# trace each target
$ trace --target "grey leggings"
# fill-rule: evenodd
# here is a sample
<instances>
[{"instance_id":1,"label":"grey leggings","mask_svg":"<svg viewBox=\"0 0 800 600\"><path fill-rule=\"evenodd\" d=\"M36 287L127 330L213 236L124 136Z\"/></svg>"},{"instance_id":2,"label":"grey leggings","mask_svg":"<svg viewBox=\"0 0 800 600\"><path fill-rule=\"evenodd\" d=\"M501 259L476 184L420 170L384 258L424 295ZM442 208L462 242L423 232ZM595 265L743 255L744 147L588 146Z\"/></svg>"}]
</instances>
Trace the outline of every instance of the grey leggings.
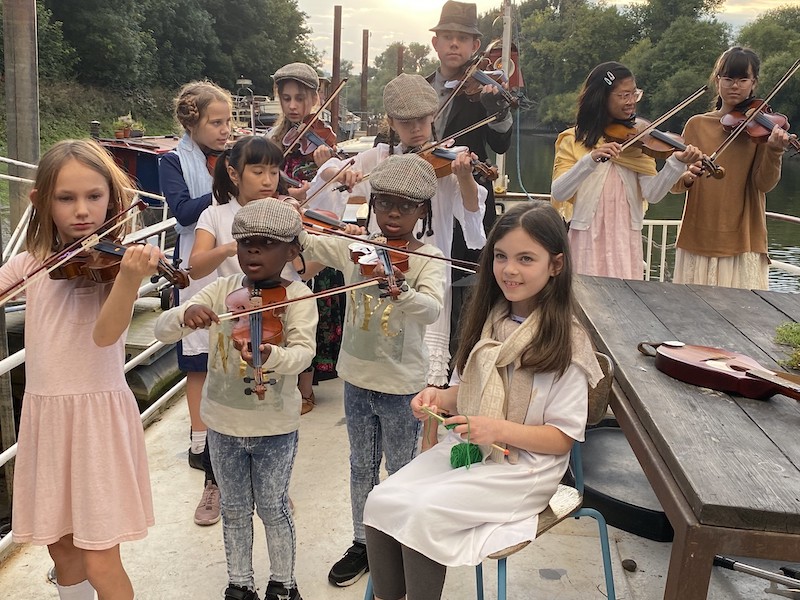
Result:
<instances>
[{"instance_id":1,"label":"grey leggings","mask_svg":"<svg viewBox=\"0 0 800 600\"><path fill-rule=\"evenodd\" d=\"M403 545L390 536L367 525L365 529L368 558L373 585L374 595L382 600L398 600L406 596L408 600L440 600L446 576L446 567L430 559L422 554Z\"/></svg>"}]
</instances>

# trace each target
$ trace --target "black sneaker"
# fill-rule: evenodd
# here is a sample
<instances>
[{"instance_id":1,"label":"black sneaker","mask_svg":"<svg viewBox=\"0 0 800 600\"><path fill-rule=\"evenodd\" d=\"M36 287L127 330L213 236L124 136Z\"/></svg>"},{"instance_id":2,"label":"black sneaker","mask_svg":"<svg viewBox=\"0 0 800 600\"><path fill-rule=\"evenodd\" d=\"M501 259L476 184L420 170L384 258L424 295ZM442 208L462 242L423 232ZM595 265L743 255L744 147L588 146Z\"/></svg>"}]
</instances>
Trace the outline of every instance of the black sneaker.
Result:
<instances>
[{"instance_id":1,"label":"black sneaker","mask_svg":"<svg viewBox=\"0 0 800 600\"><path fill-rule=\"evenodd\" d=\"M203 452L195 453L189 449L188 454L188 463L190 467L199 470L204 471L203 460L202 461Z\"/></svg>"},{"instance_id":2,"label":"black sneaker","mask_svg":"<svg viewBox=\"0 0 800 600\"><path fill-rule=\"evenodd\" d=\"M302 600L297 587L286 588L284 584L271 580L268 584L265 595L264 600Z\"/></svg>"},{"instance_id":3,"label":"black sneaker","mask_svg":"<svg viewBox=\"0 0 800 600\"><path fill-rule=\"evenodd\" d=\"M224 600L259 600L258 596L256 592L247 588L241 587L230 583L225 592Z\"/></svg>"},{"instance_id":4,"label":"black sneaker","mask_svg":"<svg viewBox=\"0 0 800 600\"><path fill-rule=\"evenodd\" d=\"M328 577L330 583L340 587L345 587L353 584L361 578L369 569L366 547L364 543L354 541L353 545L348 549L343 557L338 561L334 565L330 571Z\"/></svg>"}]
</instances>

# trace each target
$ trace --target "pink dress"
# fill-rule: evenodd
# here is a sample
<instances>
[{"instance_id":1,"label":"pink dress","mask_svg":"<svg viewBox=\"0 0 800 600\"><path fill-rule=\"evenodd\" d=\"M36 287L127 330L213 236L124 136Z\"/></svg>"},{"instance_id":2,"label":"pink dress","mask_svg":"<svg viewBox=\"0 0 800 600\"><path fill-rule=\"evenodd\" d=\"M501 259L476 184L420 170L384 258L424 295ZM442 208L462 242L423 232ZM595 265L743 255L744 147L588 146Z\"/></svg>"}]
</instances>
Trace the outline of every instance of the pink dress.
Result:
<instances>
[{"instance_id":1,"label":"pink dress","mask_svg":"<svg viewBox=\"0 0 800 600\"><path fill-rule=\"evenodd\" d=\"M125 334L112 346L101 348L92 341L92 329L111 286L91 284L82 279L55 281L46 276L36 277L26 290L27 301L25 327L26 359L26 380L15 467L12 524L14 542L48 545L71 533L75 547L91 550L109 549L124 541L143 538L154 521L149 476L143 431L136 401L126 382L124 372ZM0 289L4 289L41 264L26 252L15 257L0 269Z\"/></svg>"},{"instance_id":2,"label":"pink dress","mask_svg":"<svg viewBox=\"0 0 800 600\"><path fill-rule=\"evenodd\" d=\"M576 273L588 275L642 280L644 267L641 231L631 229L630 210L622 180L618 174L616 165L612 165L601 193L597 208L589 228L585 230L570 229L568 236L573 260L573 267Z\"/></svg>"}]
</instances>

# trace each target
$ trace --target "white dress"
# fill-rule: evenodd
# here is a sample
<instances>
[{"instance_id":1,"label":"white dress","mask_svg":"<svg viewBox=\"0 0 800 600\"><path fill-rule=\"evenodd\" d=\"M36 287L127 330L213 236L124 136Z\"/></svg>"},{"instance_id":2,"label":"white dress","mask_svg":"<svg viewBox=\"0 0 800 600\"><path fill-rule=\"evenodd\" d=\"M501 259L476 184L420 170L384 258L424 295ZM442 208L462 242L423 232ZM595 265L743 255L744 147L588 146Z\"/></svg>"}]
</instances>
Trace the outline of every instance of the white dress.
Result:
<instances>
[{"instance_id":1,"label":"white dress","mask_svg":"<svg viewBox=\"0 0 800 600\"><path fill-rule=\"evenodd\" d=\"M490 461L456 469L451 468L449 460L451 447L460 440L451 432L442 442L417 456L414 460L373 489L368 498L364 512L364 523L391 536L401 543L446 566L477 565L490 554L535 537L539 513L545 509L568 465L569 455L549 455L520 451L518 464L512 465L506 459L501 465ZM587 414L588 383L584 373L574 362L558 381L552 373L536 374L533 386L536 393L529 407L524 423L531 425L547 424L556 427L575 440L583 441Z\"/></svg>"}]
</instances>

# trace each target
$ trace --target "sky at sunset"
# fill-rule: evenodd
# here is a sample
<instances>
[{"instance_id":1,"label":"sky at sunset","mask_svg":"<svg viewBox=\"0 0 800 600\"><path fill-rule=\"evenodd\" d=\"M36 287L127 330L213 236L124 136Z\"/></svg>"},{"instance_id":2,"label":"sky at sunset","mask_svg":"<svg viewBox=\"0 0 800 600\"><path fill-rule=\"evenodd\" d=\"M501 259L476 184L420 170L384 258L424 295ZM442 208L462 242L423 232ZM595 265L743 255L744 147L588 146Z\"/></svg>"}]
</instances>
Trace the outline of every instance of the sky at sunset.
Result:
<instances>
[{"instance_id":1,"label":"sky at sunset","mask_svg":"<svg viewBox=\"0 0 800 600\"><path fill-rule=\"evenodd\" d=\"M312 30L311 40L320 51L324 51L323 66L325 71L330 72L331 64L334 5L342 5L342 58L354 62L354 72L358 73L361 69L361 51L362 30L367 28L370 32L369 63L373 64L374 57L381 53L392 41L415 42L429 44L432 34L428 29L436 25L444 0L298 0L299 9L308 15L308 23ZM791 2L780 0L727 0L718 18L737 28L752 20L765 11ZM475 0L479 13L496 10L502 5L502 0ZM636 0L609 0L608 4L623 6L631 4Z\"/></svg>"}]
</instances>

